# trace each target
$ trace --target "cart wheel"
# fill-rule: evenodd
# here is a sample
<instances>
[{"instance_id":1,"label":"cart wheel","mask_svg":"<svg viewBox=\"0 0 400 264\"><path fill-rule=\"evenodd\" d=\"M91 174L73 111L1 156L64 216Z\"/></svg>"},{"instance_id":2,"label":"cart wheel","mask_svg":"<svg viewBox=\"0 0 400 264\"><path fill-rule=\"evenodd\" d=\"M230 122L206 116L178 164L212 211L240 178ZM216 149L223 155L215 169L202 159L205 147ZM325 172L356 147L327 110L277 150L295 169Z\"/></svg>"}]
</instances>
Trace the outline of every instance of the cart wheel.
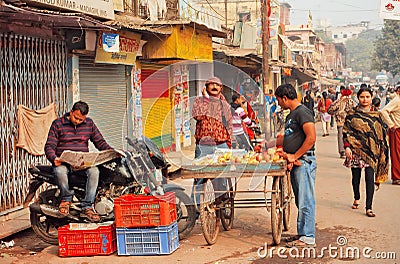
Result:
<instances>
[{"instance_id":1,"label":"cart wheel","mask_svg":"<svg viewBox=\"0 0 400 264\"><path fill-rule=\"evenodd\" d=\"M227 201L224 201L224 204L220 209L221 222L223 227L226 231L228 231L232 228L233 224L234 216L234 191L232 186L232 182L230 178L227 178L226 184L227 186L226 187L228 192L225 194L228 196Z\"/></svg>"},{"instance_id":2,"label":"cart wheel","mask_svg":"<svg viewBox=\"0 0 400 264\"><path fill-rule=\"evenodd\" d=\"M284 231L288 231L290 228L290 223L291 203L292 191L290 179L290 174L288 171L287 173L283 178L284 201L284 204L286 204L286 206L284 206L283 213L283 229Z\"/></svg>"},{"instance_id":3,"label":"cart wheel","mask_svg":"<svg viewBox=\"0 0 400 264\"><path fill-rule=\"evenodd\" d=\"M279 176L275 176L273 180L273 184L272 188L273 192L271 194L271 224L272 230L273 242L277 245L280 243L282 231L283 223L283 191L282 187L283 183L283 178L285 177Z\"/></svg>"},{"instance_id":4,"label":"cart wheel","mask_svg":"<svg viewBox=\"0 0 400 264\"><path fill-rule=\"evenodd\" d=\"M213 185L211 179L205 179L203 191L200 195L200 217L202 228L203 234L208 244L211 245L216 242L219 231L219 220L220 222L219 210L217 210L215 202L215 195Z\"/></svg>"}]
</instances>

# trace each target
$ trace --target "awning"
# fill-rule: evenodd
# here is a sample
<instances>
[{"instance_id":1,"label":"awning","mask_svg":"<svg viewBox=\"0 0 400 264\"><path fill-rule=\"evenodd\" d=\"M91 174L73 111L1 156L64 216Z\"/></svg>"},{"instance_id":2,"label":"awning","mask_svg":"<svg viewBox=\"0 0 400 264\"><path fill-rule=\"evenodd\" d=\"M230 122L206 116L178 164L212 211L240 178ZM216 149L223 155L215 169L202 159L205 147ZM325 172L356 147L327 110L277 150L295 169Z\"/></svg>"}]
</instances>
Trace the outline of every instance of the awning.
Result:
<instances>
[{"instance_id":1,"label":"awning","mask_svg":"<svg viewBox=\"0 0 400 264\"><path fill-rule=\"evenodd\" d=\"M156 27L146 26L144 25L145 21L145 20L138 18L125 15L123 15L115 14L115 20L107 22L106 23L106 24L111 26L116 27L123 29L129 29L134 31L138 31L141 33L145 33L147 32L152 34L167 35L171 35L173 30L171 26L169 25L159 25Z\"/></svg>"},{"instance_id":2,"label":"awning","mask_svg":"<svg viewBox=\"0 0 400 264\"><path fill-rule=\"evenodd\" d=\"M322 85L338 85L340 82L340 80L336 80L328 78L322 77L318 80Z\"/></svg>"},{"instance_id":3,"label":"awning","mask_svg":"<svg viewBox=\"0 0 400 264\"><path fill-rule=\"evenodd\" d=\"M221 52L230 57L244 57L251 54L255 52L255 50L253 49L244 49L231 47L221 44L213 42L212 45L213 51L217 52Z\"/></svg>"},{"instance_id":4,"label":"awning","mask_svg":"<svg viewBox=\"0 0 400 264\"><path fill-rule=\"evenodd\" d=\"M292 73L291 78L295 78L298 82L300 85L304 83L310 82L317 79L317 77L315 76L310 72L309 71L298 68L293 67L292 69Z\"/></svg>"},{"instance_id":5,"label":"awning","mask_svg":"<svg viewBox=\"0 0 400 264\"><path fill-rule=\"evenodd\" d=\"M205 25L196 23L196 22L185 20L163 20L159 21L146 21L143 26L149 26L160 27L160 25L187 25L193 28L206 31L212 34L212 37L226 38L227 37L227 33L226 32L210 28Z\"/></svg>"},{"instance_id":6,"label":"awning","mask_svg":"<svg viewBox=\"0 0 400 264\"><path fill-rule=\"evenodd\" d=\"M3 0L0 4L0 22L14 24L15 22L28 23L37 23L46 27L78 29L89 29L98 30L102 29L113 30L117 29L93 18L80 13L64 13L46 10L41 10L28 7L17 7L12 5L6 4Z\"/></svg>"}]
</instances>

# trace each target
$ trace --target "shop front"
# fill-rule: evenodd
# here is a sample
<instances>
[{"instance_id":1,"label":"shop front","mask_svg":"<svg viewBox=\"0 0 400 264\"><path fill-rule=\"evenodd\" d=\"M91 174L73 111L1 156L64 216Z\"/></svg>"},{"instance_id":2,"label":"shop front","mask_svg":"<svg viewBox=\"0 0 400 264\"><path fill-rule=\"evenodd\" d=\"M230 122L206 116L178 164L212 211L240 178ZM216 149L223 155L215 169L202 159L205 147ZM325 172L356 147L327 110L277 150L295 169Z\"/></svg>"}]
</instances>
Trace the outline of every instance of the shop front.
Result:
<instances>
[{"instance_id":1,"label":"shop front","mask_svg":"<svg viewBox=\"0 0 400 264\"><path fill-rule=\"evenodd\" d=\"M145 135L157 143L165 152L179 150L183 147L188 147L192 142L190 106L190 97L198 95L206 79L213 75L212 60L212 31L208 30L206 26L197 24L193 22L172 21L169 26L172 30L170 35L156 39L151 36L143 39L148 42L144 45L141 61L143 104L143 130Z\"/></svg>"}]
</instances>

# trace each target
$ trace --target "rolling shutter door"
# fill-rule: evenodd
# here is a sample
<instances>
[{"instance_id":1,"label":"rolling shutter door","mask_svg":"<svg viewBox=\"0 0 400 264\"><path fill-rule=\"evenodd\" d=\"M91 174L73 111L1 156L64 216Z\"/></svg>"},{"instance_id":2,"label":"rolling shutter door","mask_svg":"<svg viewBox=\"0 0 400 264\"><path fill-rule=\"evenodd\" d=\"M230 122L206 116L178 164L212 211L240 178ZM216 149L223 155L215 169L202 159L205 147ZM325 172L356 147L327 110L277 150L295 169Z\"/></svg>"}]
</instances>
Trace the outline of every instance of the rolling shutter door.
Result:
<instances>
[{"instance_id":1,"label":"rolling shutter door","mask_svg":"<svg viewBox=\"0 0 400 264\"><path fill-rule=\"evenodd\" d=\"M79 65L80 69L80 98L89 104L89 116L93 119L103 136L110 145L115 148L123 148L124 143L124 138L127 134L127 120L126 116L127 102L127 91L125 77L125 66L113 64L93 64L93 58L80 57L80 61Z\"/></svg>"}]
</instances>

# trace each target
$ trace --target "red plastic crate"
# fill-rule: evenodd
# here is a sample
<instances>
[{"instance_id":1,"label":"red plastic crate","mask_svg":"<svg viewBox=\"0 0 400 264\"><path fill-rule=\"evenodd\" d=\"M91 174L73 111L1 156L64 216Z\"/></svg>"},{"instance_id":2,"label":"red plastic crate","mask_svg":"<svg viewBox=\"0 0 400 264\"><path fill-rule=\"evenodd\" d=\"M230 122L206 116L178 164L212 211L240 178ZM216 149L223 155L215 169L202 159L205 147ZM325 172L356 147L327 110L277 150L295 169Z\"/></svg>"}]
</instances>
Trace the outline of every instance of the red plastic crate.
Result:
<instances>
[{"instance_id":1,"label":"red plastic crate","mask_svg":"<svg viewBox=\"0 0 400 264\"><path fill-rule=\"evenodd\" d=\"M155 196L148 196L128 194L119 197L114 200L114 210L116 227L134 228L139 227L146 227L167 226L176 221L177 217L176 213L175 194L172 192L168 192L163 195Z\"/></svg>"},{"instance_id":2,"label":"red plastic crate","mask_svg":"<svg viewBox=\"0 0 400 264\"><path fill-rule=\"evenodd\" d=\"M117 250L116 239L116 233L115 224L111 222L107 223L97 224L85 224L83 223L71 224L58 228L59 255L60 257L81 256L110 255Z\"/></svg>"}]
</instances>

